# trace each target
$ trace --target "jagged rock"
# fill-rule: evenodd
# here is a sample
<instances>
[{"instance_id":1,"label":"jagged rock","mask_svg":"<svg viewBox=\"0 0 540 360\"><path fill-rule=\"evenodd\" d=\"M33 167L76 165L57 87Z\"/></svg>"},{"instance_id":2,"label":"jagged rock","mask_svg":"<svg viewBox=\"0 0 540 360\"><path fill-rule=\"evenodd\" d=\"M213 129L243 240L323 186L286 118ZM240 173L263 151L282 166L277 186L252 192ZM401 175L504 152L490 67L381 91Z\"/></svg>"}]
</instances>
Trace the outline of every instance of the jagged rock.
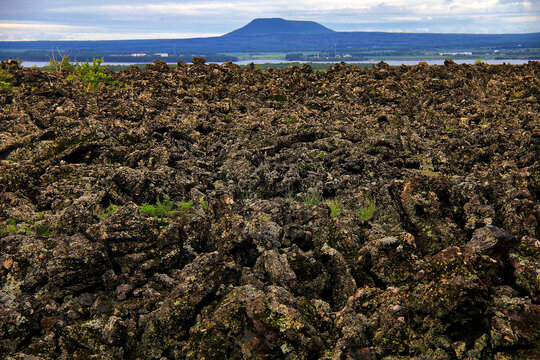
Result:
<instances>
[{"instance_id":1,"label":"jagged rock","mask_svg":"<svg viewBox=\"0 0 540 360\"><path fill-rule=\"evenodd\" d=\"M475 230L472 238L468 243L463 246L464 250L472 253L483 254L496 258L500 258L513 244L514 236L502 229L497 227L488 225L488 226Z\"/></svg>"},{"instance_id":2,"label":"jagged rock","mask_svg":"<svg viewBox=\"0 0 540 360\"><path fill-rule=\"evenodd\" d=\"M104 272L112 267L104 246L92 242L80 235L77 235L72 237L62 238L56 243L50 254L50 258L46 265L47 275L49 279L48 284L51 296L55 297L62 296L102 286L103 281L102 276Z\"/></svg>"},{"instance_id":3,"label":"jagged rock","mask_svg":"<svg viewBox=\"0 0 540 360\"><path fill-rule=\"evenodd\" d=\"M318 334L318 317L313 305L306 300L296 300L293 295L281 287L271 286L264 292L249 286L243 286L235 289L226 296L216 307L214 311L205 311L192 329L190 336L184 348L187 359L226 357L230 352L242 357L253 358L268 356L275 358L286 358L292 356L299 359L317 358L322 354L323 343Z\"/></svg>"},{"instance_id":4,"label":"jagged rock","mask_svg":"<svg viewBox=\"0 0 540 360\"><path fill-rule=\"evenodd\" d=\"M308 65L263 71L252 66L206 64L202 58L171 67L159 60L140 71L136 66L121 72L103 71L115 81L92 88L67 72L48 72L0 62L13 87L0 92L0 358L12 359L183 359L187 358L366 359L483 359L536 358L538 353L539 246L538 241L538 117L540 64L463 66L447 61L444 66L390 66L382 62L369 69L337 64L325 71L313 71Z\"/></svg>"},{"instance_id":5,"label":"jagged rock","mask_svg":"<svg viewBox=\"0 0 540 360\"><path fill-rule=\"evenodd\" d=\"M258 258L254 268L259 271L266 274L273 285L279 286L292 289L296 287L297 281L296 275L288 263L286 254L280 254L275 250L267 250Z\"/></svg>"},{"instance_id":6,"label":"jagged rock","mask_svg":"<svg viewBox=\"0 0 540 360\"><path fill-rule=\"evenodd\" d=\"M530 296L534 301L538 301L540 298L540 240L525 236L521 240L518 250L510 252L508 258L510 264L514 270L514 275L516 280L516 284L528 292Z\"/></svg>"},{"instance_id":7,"label":"jagged rock","mask_svg":"<svg viewBox=\"0 0 540 360\"><path fill-rule=\"evenodd\" d=\"M141 353L147 353L151 356L158 357L167 352L178 351L179 341L185 339L199 312L202 307L212 302L221 284L231 280L225 276L238 272L233 268L228 268L227 264L223 262L223 257L217 251L201 255L185 267L179 275L178 285L173 289L159 308L147 315L141 316L139 324L142 330L140 349Z\"/></svg>"}]
</instances>

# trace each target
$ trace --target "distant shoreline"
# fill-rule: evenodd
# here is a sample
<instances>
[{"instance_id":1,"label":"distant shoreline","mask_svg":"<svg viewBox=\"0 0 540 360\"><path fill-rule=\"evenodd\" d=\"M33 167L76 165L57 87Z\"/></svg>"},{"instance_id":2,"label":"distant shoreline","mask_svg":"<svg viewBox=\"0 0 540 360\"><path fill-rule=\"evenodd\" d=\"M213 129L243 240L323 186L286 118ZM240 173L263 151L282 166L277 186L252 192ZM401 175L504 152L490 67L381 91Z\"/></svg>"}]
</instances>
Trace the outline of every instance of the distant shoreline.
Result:
<instances>
[{"instance_id":1,"label":"distant shoreline","mask_svg":"<svg viewBox=\"0 0 540 360\"><path fill-rule=\"evenodd\" d=\"M345 63L352 64L375 64L384 61L390 66L411 65L416 65L420 62L425 62L429 65L443 65L445 60L444 59L434 60L424 60L420 59L418 60L374 60L352 61L344 61ZM259 64L296 64L301 63L330 64L339 63L339 61L293 61L269 59L256 59L252 60L244 60L233 63L240 65L249 65L250 63ZM492 65L508 64L517 65L527 64L530 61L540 61L540 59L479 59L484 63ZM42 61L22 61L22 66L27 67L33 67L31 66L42 67L48 65L48 62ZM116 66L126 66L142 64L146 64L147 63L131 62L104 62L103 65ZM454 62L461 64L474 64L478 60L472 59L453 59ZM167 63L170 65L176 65L176 63Z\"/></svg>"}]
</instances>

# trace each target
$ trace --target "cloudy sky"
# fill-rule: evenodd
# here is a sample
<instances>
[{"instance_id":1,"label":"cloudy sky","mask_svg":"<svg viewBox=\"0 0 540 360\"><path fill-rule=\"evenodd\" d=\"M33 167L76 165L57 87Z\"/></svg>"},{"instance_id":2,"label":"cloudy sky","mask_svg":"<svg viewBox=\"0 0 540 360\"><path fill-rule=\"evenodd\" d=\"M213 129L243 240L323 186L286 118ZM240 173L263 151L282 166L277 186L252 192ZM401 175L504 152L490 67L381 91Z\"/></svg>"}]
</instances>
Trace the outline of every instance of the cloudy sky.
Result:
<instances>
[{"instance_id":1,"label":"cloudy sky","mask_svg":"<svg viewBox=\"0 0 540 360\"><path fill-rule=\"evenodd\" d=\"M224 34L244 25L256 17L279 17L292 20L312 20L338 31L440 32L445 33L517 33L540 32L540 0L299 0L227 0L223 1L207 0L168 0L163 1L133 0L128 1L108 0L49 0L45 1L27 0L0 0L0 40L86 40L109 39L178 38L212 36Z\"/></svg>"}]
</instances>

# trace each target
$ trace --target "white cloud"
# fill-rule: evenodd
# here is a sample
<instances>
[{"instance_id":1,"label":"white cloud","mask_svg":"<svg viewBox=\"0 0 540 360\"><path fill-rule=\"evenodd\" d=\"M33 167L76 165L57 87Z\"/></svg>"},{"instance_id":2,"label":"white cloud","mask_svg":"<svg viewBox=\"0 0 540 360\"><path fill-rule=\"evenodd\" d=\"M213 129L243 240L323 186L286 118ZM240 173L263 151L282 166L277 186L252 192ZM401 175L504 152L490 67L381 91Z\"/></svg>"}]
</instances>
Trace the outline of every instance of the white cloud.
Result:
<instances>
[{"instance_id":1,"label":"white cloud","mask_svg":"<svg viewBox=\"0 0 540 360\"><path fill-rule=\"evenodd\" d=\"M0 29L7 29L8 31L25 30L32 30L55 31L64 31L77 29L81 30L82 29L94 29L94 27L74 26L58 24L36 23L24 23L0 23Z\"/></svg>"},{"instance_id":2,"label":"white cloud","mask_svg":"<svg viewBox=\"0 0 540 360\"><path fill-rule=\"evenodd\" d=\"M540 23L540 16L517 16L515 17L506 17L505 16L504 21L511 22L520 22L518 23L527 22L536 22Z\"/></svg>"},{"instance_id":3,"label":"white cloud","mask_svg":"<svg viewBox=\"0 0 540 360\"><path fill-rule=\"evenodd\" d=\"M51 0L44 2L34 0L0 1L0 39L101 39L180 38L224 34L244 25L254 18L267 17L280 17L293 20L313 20L337 30L365 31L369 29L379 31L424 32L426 28L433 32L467 32L471 33L530 32L540 32L540 0L534 0L311 0L261 0L257 1L239 0L159 0L152 2L141 0L120 1L114 0Z\"/></svg>"},{"instance_id":4,"label":"white cloud","mask_svg":"<svg viewBox=\"0 0 540 360\"><path fill-rule=\"evenodd\" d=\"M67 13L90 14L111 15L125 17L134 15L137 16L161 15L174 16L193 16L213 14L217 14L230 11L238 11L239 7L244 12L249 12L264 11L267 7L261 7L251 2L232 2L226 3L222 2L218 3L213 2L211 3L185 3L181 4L169 3L161 3L134 5L126 5L122 4L116 5L107 5L73 6L51 9L49 11L54 12Z\"/></svg>"},{"instance_id":5,"label":"white cloud","mask_svg":"<svg viewBox=\"0 0 540 360\"><path fill-rule=\"evenodd\" d=\"M179 39L186 38L209 37L222 35L223 34L206 33L162 32L134 32L112 33L107 33L98 32L94 33L77 33L67 34L59 40L124 40L147 39Z\"/></svg>"}]
</instances>

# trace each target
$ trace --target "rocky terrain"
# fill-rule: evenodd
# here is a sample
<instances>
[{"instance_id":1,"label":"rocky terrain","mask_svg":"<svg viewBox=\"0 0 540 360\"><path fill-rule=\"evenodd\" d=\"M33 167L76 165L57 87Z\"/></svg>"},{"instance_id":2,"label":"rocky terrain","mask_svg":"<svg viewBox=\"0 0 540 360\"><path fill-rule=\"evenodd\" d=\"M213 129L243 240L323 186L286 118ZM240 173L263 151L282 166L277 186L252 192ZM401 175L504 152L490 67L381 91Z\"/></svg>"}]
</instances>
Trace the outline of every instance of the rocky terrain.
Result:
<instances>
[{"instance_id":1,"label":"rocky terrain","mask_svg":"<svg viewBox=\"0 0 540 360\"><path fill-rule=\"evenodd\" d=\"M46 72L20 68L16 62L0 62L0 204L0 359L18 359L538 359L540 348L540 164L540 62L523 65L420 65L393 67L380 63L370 70L338 64L321 73L306 66L264 71L230 64L216 65L197 60L171 68L160 60L142 70L135 68L116 73L102 71L104 81L92 86L69 71Z\"/></svg>"}]
</instances>

